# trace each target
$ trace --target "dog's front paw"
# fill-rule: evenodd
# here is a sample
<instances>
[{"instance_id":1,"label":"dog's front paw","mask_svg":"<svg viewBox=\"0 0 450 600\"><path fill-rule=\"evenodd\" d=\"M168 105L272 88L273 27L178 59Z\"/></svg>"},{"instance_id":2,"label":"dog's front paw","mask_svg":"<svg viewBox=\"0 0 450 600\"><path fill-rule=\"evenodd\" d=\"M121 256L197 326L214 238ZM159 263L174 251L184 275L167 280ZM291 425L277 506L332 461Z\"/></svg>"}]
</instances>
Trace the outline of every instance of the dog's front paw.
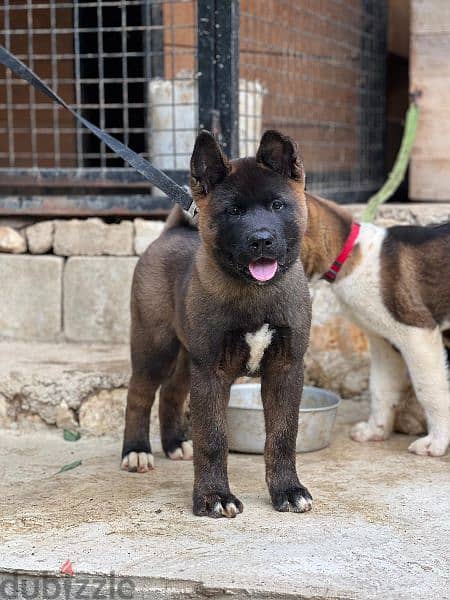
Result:
<instances>
[{"instance_id":1,"label":"dog's front paw","mask_svg":"<svg viewBox=\"0 0 450 600\"><path fill-rule=\"evenodd\" d=\"M194 493L193 510L194 514L198 516L207 516L213 518L218 518L222 517L233 518L238 514L243 512L243 504L237 497L230 493L226 494L222 493L216 493L202 494Z\"/></svg>"},{"instance_id":2,"label":"dog's front paw","mask_svg":"<svg viewBox=\"0 0 450 600\"><path fill-rule=\"evenodd\" d=\"M358 442L377 441L383 441L387 439L388 435L383 426L376 426L368 422L360 422L353 426L350 432L350 436L353 440Z\"/></svg>"},{"instance_id":3,"label":"dog's front paw","mask_svg":"<svg viewBox=\"0 0 450 600\"><path fill-rule=\"evenodd\" d=\"M191 440L186 441L182 441L179 446L174 448L171 450L166 452L168 457L172 460L192 460L193 456L193 445Z\"/></svg>"},{"instance_id":4,"label":"dog's front paw","mask_svg":"<svg viewBox=\"0 0 450 600\"><path fill-rule=\"evenodd\" d=\"M312 509L312 497L308 490L303 485L298 485L279 491L271 492L271 496L273 505L276 510L282 512L293 512L298 513L307 512Z\"/></svg>"},{"instance_id":5,"label":"dog's front paw","mask_svg":"<svg viewBox=\"0 0 450 600\"><path fill-rule=\"evenodd\" d=\"M148 472L154 469L154 458L152 454L147 452L130 452L124 456L121 463L121 469L126 471L133 472L143 473Z\"/></svg>"},{"instance_id":6,"label":"dog's front paw","mask_svg":"<svg viewBox=\"0 0 450 600\"><path fill-rule=\"evenodd\" d=\"M439 436L430 434L426 436L418 439L411 444L408 449L411 452L423 456L443 456L446 452L449 443L448 436Z\"/></svg>"}]
</instances>

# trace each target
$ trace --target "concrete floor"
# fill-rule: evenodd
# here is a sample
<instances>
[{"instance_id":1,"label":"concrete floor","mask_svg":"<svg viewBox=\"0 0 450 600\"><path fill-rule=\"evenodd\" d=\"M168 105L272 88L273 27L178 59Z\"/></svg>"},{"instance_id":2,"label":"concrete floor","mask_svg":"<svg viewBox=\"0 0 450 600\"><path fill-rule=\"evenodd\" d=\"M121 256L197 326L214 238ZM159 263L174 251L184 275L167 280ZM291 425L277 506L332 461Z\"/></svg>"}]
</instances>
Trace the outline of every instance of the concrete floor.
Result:
<instances>
[{"instance_id":1,"label":"concrete floor","mask_svg":"<svg viewBox=\"0 0 450 600\"><path fill-rule=\"evenodd\" d=\"M157 469L149 474L129 474L118 470L120 441L104 438L65 442L57 432L22 433L2 431L0 435L0 578L19 570L31 578L56 575L65 559L71 559L76 576L74 582L87 575L102 574L109 577L133 577L137 597L146 598L268 598L282 598L439 599L449 598L450 548L450 457L424 458L407 453L410 438L398 435L386 443L359 445L348 439L348 422L358 418L358 404L344 401L332 445L325 450L297 457L302 479L315 497L314 511L304 514L276 513L268 503L262 456L230 455L229 470L233 490L245 504L244 513L233 520L198 518L191 513L192 463L172 462L157 454ZM56 475L60 466L78 459L84 461L79 468Z\"/></svg>"}]
</instances>

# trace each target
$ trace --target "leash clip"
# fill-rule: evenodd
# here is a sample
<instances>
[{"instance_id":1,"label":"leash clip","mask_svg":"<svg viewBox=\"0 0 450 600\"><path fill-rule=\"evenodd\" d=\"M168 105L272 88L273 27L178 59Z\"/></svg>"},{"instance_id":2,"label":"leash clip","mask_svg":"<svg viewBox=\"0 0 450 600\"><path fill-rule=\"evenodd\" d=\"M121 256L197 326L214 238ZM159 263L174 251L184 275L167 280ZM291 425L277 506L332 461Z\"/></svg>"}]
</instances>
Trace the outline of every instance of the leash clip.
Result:
<instances>
[{"instance_id":1,"label":"leash clip","mask_svg":"<svg viewBox=\"0 0 450 600\"><path fill-rule=\"evenodd\" d=\"M193 220L195 219L198 213L198 208L194 200L192 199L191 203L188 209L184 209L189 218Z\"/></svg>"}]
</instances>

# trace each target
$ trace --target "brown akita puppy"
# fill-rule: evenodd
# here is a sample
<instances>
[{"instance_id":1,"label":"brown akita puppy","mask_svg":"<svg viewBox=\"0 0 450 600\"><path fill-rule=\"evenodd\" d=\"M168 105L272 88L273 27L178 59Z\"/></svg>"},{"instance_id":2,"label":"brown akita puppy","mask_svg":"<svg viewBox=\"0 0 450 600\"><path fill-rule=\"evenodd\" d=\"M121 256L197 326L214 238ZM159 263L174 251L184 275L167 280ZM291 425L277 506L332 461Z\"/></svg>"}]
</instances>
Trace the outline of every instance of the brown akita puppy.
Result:
<instances>
[{"instance_id":1,"label":"brown akita puppy","mask_svg":"<svg viewBox=\"0 0 450 600\"><path fill-rule=\"evenodd\" d=\"M160 386L160 422L163 449L170 458L191 458L191 451L184 415L184 404L189 391L195 475L192 509L196 515L233 517L244 509L241 501L230 491L227 473L227 437L225 413L231 384L241 375L261 375L266 431L266 479L273 505L278 511L310 511L313 499L297 477L295 452L299 409L303 384L303 357L308 343L311 313L310 295L300 259L300 246L306 223L303 167L293 141L275 132L268 132L263 136L256 158L228 161L212 135L203 131L197 138L191 160L191 189L199 210L199 232L191 227L179 208L174 209L162 234L139 260L134 275L131 304L132 318L131 346L132 372L128 395L122 466L125 470L143 472L153 468L149 431L149 418L156 390Z\"/></svg>"}]
</instances>

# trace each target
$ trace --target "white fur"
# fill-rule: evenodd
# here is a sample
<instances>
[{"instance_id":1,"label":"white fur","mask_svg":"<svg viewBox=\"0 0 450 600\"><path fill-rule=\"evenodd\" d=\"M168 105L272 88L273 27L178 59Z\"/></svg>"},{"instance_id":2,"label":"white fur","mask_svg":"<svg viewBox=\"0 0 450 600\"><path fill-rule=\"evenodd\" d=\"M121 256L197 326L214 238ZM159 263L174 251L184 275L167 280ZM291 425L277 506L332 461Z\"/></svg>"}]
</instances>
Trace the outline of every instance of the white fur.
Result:
<instances>
[{"instance_id":1,"label":"white fur","mask_svg":"<svg viewBox=\"0 0 450 600\"><path fill-rule=\"evenodd\" d=\"M125 470L141 472L148 472L154 468L154 458L152 454L143 452L131 452L124 457L121 464L121 468Z\"/></svg>"},{"instance_id":2,"label":"white fur","mask_svg":"<svg viewBox=\"0 0 450 600\"><path fill-rule=\"evenodd\" d=\"M193 456L193 445L191 440L181 442L181 447L177 448L173 451L168 453L169 458L172 460L192 460Z\"/></svg>"},{"instance_id":3,"label":"white fur","mask_svg":"<svg viewBox=\"0 0 450 600\"><path fill-rule=\"evenodd\" d=\"M245 336L245 340L248 346L249 346L250 354L247 364L247 368L250 374L257 372L265 351L271 343L273 335L273 329L272 331L266 322L260 329L253 333L247 333Z\"/></svg>"},{"instance_id":4,"label":"white fur","mask_svg":"<svg viewBox=\"0 0 450 600\"><path fill-rule=\"evenodd\" d=\"M410 445L409 450L417 454L438 456L445 453L450 441L450 393L447 375L445 351L442 343L441 328L429 329L411 326L398 322L384 305L381 290L380 253L386 230L371 224L362 224L357 242L361 252L361 260L349 275L339 277L331 286L349 317L368 333L372 355L370 380L371 396L371 411L368 423L359 423L353 429L351 434L354 439L361 441L386 439L392 431L395 407L406 384L408 370L418 399L425 411L428 425L428 435ZM400 357L386 341L386 339L400 351Z\"/></svg>"}]
</instances>

